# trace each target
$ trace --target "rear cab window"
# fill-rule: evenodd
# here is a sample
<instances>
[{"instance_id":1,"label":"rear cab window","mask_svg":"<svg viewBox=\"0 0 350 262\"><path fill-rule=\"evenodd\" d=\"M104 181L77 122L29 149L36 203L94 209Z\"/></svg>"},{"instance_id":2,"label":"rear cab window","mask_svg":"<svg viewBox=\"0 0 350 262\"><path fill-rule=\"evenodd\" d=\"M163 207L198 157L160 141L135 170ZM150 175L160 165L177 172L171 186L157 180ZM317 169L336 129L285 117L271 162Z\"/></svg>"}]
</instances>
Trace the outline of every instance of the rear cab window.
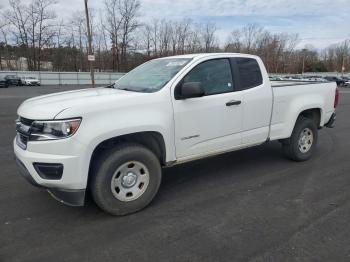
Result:
<instances>
[{"instance_id":1,"label":"rear cab window","mask_svg":"<svg viewBox=\"0 0 350 262\"><path fill-rule=\"evenodd\" d=\"M236 90L244 90L256 87L262 85L263 81L261 70L259 65L256 59L252 58L248 58L239 57L235 58L231 58L231 62L233 67L234 74L236 78L237 83L237 87Z\"/></svg>"}]
</instances>

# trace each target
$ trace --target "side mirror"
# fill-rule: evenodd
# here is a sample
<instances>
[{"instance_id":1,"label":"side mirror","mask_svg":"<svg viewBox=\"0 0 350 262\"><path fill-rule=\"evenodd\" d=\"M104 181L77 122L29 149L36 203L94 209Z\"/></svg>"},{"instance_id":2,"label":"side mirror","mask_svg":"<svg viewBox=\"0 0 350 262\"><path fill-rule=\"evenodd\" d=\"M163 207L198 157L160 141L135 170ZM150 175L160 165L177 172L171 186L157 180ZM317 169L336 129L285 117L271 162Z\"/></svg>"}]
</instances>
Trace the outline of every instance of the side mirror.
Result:
<instances>
[{"instance_id":1,"label":"side mirror","mask_svg":"<svg viewBox=\"0 0 350 262\"><path fill-rule=\"evenodd\" d=\"M177 93L177 99L183 99L199 97L204 96L205 93L203 88L202 87L200 82L189 82L187 83L183 83L178 86L179 89Z\"/></svg>"}]
</instances>

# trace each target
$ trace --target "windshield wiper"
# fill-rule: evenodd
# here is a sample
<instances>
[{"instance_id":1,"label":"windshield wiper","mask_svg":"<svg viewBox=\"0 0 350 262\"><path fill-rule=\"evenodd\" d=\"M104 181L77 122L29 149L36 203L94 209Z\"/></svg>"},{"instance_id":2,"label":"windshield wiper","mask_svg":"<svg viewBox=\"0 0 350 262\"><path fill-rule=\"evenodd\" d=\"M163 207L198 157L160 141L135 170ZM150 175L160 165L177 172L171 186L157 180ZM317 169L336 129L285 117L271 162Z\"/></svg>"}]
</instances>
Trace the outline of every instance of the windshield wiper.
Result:
<instances>
[{"instance_id":1,"label":"windshield wiper","mask_svg":"<svg viewBox=\"0 0 350 262\"><path fill-rule=\"evenodd\" d=\"M105 88L114 88L114 84L110 84L110 85L105 86Z\"/></svg>"},{"instance_id":2,"label":"windshield wiper","mask_svg":"<svg viewBox=\"0 0 350 262\"><path fill-rule=\"evenodd\" d=\"M128 91L137 92L136 90L125 87L115 87L116 89Z\"/></svg>"},{"instance_id":3,"label":"windshield wiper","mask_svg":"<svg viewBox=\"0 0 350 262\"><path fill-rule=\"evenodd\" d=\"M117 85L115 82L113 85L112 83L112 87L116 89L130 91L134 91L129 89L130 88L118 86Z\"/></svg>"},{"instance_id":4,"label":"windshield wiper","mask_svg":"<svg viewBox=\"0 0 350 262\"><path fill-rule=\"evenodd\" d=\"M126 87L122 87L114 86L114 88L121 90L129 91L134 92L145 92L149 93L152 92L150 88L139 88L135 89Z\"/></svg>"}]
</instances>

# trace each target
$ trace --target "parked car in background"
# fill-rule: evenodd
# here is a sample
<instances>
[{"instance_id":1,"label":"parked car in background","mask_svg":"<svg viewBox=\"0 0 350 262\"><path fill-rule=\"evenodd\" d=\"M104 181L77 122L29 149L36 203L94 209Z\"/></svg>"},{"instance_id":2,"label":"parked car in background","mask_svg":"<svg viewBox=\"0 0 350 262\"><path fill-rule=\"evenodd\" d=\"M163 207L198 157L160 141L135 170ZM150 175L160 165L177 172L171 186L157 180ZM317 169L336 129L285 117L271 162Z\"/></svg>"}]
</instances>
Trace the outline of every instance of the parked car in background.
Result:
<instances>
[{"instance_id":1,"label":"parked car in background","mask_svg":"<svg viewBox=\"0 0 350 262\"><path fill-rule=\"evenodd\" d=\"M342 78L334 76L327 76L323 78L330 82L336 82L337 84L337 86L341 87L345 85L345 81Z\"/></svg>"},{"instance_id":2,"label":"parked car in background","mask_svg":"<svg viewBox=\"0 0 350 262\"><path fill-rule=\"evenodd\" d=\"M36 85L39 86L41 85L39 80L38 79L34 77L30 77L24 76L25 77L21 77L21 84L24 85L28 86L32 86Z\"/></svg>"},{"instance_id":3,"label":"parked car in background","mask_svg":"<svg viewBox=\"0 0 350 262\"><path fill-rule=\"evenodd\" d=\"M286 80L282 77L278 76L269 76L270 81L281 81Z\"/></svg>"},{"instance_id":4,"label":"parked car in background","mask_svg":"<svg viewBox=\"0 0 350 262\"><path fill-rule=\"evenodd\" d=\"M290 76L285 76L284 79L290 81L301 81L305 82L306 80L301 77L303 76L297 75L288 75Z\"/></svg>"},{"instance_id":5,"label":"parked car in background","mask_svg":"<svg viewBox=\"0 0 350 262\"><path fill-rule=\"evenodd\" d=\"M320 76L315 75L311 75L309 76L304 76L304 80L314 82L327 82L327 80L326 80Z\"/></svg>"},{"instance_id":6,"label":"parked car in background","mask_svg":"<svg viewBox=\"0 0 350 262\"><path fill-rule=\"evenodd\" d=\"M0 77L0 88L8 88L8 86L9 86L7 81L4 77Z\"/></svg>"},{"instance_id":7,"label":"parked car in background","mask_svg":"<svg viewBox=\"0 0 350 262\"><path fill-rule=\"evenodd\" d=\"M342 79L345 81L344 86L346 87L350 87L350 77L343 76Z\"/></svg>"},{"instance_id":8,"label":"parked car in background","mask_svg":"<svg viewBox=\"0 0 350 262\"><path fill-rule=\"evenodd\" d=\"M19 77L15 75L7 75L6 74L5 79L7 82L9 86L14 85L14 86L18 86L21 85L21 81L20 77Z\"/></svg>"}]
</instances>

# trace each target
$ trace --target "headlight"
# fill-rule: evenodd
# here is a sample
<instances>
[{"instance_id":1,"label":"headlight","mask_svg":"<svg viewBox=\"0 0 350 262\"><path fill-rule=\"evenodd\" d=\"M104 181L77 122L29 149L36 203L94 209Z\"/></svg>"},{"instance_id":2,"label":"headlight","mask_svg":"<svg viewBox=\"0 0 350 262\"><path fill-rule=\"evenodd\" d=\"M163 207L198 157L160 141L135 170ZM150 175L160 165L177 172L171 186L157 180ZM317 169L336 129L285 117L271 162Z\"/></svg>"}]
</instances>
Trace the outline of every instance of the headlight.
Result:
<instances>
[{"instance_id":1,"label":"headlight","mask_svg":"<svg viewBox=\"0 0 350 262\"><path fill-rule=\"evenodd\" d=\"M36 141L51 140L67 138L75 134L79 127L81 122L80 118L75 119L62 120L44 121L36 121L32 122L30 140L32 141Z\"/></svg>"}]
</instances>

